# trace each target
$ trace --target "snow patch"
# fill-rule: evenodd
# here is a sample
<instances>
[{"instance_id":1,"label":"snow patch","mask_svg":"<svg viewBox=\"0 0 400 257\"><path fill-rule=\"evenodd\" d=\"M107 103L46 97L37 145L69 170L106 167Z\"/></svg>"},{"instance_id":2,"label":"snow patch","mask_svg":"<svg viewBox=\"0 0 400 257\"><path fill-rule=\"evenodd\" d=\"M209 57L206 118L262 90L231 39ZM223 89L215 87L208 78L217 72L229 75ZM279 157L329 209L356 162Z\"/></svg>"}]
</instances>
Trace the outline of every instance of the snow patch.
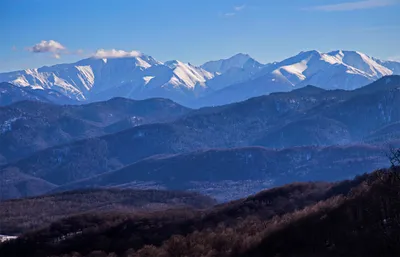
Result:
<instances>
[{"instance_id":1,"label":"snow patch","mask_svg":"<svg viewBox=\"0 0 400 257\"><path fill-rule=\"evenodd\" d=\"M17 238L17 236L10 236L4 235L0 235L0 243L5 242L11 240L13 240Z\"/></svg>"},{"instance_id":2,"label":"snow patch","mask_svg":"<svg viewBox=\"0 0 400 257\"><path fill-rule=\"evenodd\" d=\"M3 134L12 130L12 124L16 121L22 118L19 117L15 117L5 121L4 123L0 125L0 134Z\"/></svg>"},{"instance_id":3,"label":"snow patch","mask_svg":"<svg viewBox=\"0 0 400 257\"><path fill-rule=\"evenodd\" d=\"M136 65L140 67L146 68L146 69L151 67L152 65L140 58L136 58Z\"/></svg>"},{"instance_id":4,"label":"snow patch","mask_svg":"<svg viewBox=\"0 0 400 257\"><path fill-rule=\"evenodd\" d=\"M143 78L144 82L145 80L145 85L146 85L154 78L156 77L154 76L146 76L144 77Z\"/></svg>"},{"instance_id":5,"label":"snow patch","mask_svg":"<svg viewBox=\"0 0 400 257\"><path fill-rule=\"evenodd\" d=\"M14 80L13 80L9 82L15 85L26 87L26 86L30 86L29 82L28 82L24 76L20 76L22 77L19 77Z\"/></svg>"},{"instance_id":6,"label":"snow patch","mask_svg":"<svg viewBox=\"0 0 400 257\"><path fill-rule=\"evenodd\" d=\"M75 66L75 67L79 72L78 76L82 84L86 89L86 90L90 90L93 86L95 81L95 77L92 68L89 66Z\"/></svg>"}]
</instances>

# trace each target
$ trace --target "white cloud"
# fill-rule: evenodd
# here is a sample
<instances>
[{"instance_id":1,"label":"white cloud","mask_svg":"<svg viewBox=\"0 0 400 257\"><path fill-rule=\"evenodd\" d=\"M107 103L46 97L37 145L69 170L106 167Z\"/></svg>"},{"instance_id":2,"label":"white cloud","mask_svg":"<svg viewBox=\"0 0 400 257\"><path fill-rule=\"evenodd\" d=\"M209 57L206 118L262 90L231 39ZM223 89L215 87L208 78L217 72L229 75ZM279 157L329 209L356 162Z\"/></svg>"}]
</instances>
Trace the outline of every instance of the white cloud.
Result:
<instances>
[{"instance_id":1,"label":"white cloud","mask_svg":"<svg viewBox=\"0 0 400 257\"><path fill-rule=\"evenodd\" d=\"M74 50L70 50L68 49L63 45L61 43L54 40L42 40L42 41L30 47L25 48L25 51L26 50L33 53L50 53L53 58L60 59L62 55L73 55L84 56L84 52L82 49ZM12 50L15 51L18 49L14 46L13 46Z\"/></svg>"},{"instance_id":2,"label":"white cloud","mask_svg":"<svg viewBox=\"0 0 400 257\"><path fill-rule=\"evenodd\" d=\"M56 41L52 40L46 41L47 40L43 40L39 43L27 49L29 50L29 51L37 53L42 53L47 52L56 53L66 49L62 44Z\"/></svg>"},{"instance_id":3,"label":"white cloud","mask_svg":"<svg viewBox=\"0 0 400 257\"><path fill-rule=\"evenodd\" d=\"M60 43L56 41L52 40L46 41L47 40L43 40L39 43L38 43L31 47L28 47L27 50L34 53L51 53L54 58L59 59L61 53L66 51L66 47L65 47Z\"/></svg>"},{"instance_id":4,"label":"white cloud","mask_svg":"<svg viewBox=\"0 0 400 257\"><path fill-rule=\"evenodd\" d=\"M11 50L13 51L17 51L17 47L16 46L12 46Z\"/></svg>"},{"instance_id":5,"label":"white cloud","mask_svg":"<svg viewBox=\"0 0 400 257\"><path fill-rule=\"evenodd\" d=\"M351 2L339 3L341 4L324 5L305 8L305 10L326 11L351 11L365 9L370 9L374 8L390 6L392 5L399 4L400 2L399 0L365 0L363 1Z\"/></svg>"},{"instance_id":6,"label":"white cloud","mask_svg":"<svg viewBox=\"0 0 400 257\"><path fill-rule=\"evenodd\" d=\"M133 51L129 52L122 50L111 49L111 50L100 49L96 51L96 52L93 56L93 57L98 58L116 58L133 57L137 57L142 55L141 52L137 51Z\"/></svg>"},{"instance_id":7,"label":"white cloud","mask_svg":"<svg viewBox=\"0 0 400 257\"><path fill-rule=\"evenodd\" d=\"M247 5L243 5L239 6L235 6L234 9L235 11L239 11L243 10L246 6Z\"/></svg>"}]
</instances>

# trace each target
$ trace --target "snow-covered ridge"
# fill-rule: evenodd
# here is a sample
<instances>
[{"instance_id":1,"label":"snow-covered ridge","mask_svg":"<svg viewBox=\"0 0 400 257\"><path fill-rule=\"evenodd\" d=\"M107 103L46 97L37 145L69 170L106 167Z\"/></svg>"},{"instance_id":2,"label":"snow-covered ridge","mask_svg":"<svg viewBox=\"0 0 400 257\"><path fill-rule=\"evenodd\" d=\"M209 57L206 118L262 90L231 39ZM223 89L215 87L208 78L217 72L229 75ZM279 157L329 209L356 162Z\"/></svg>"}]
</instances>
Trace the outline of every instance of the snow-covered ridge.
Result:
<instances>
[{"instance_id":1,"label":"snow-covered ridge","mask_svg":"<svg viewBox=\"0 0 400 257\"><path fill-rule=\"evenodd\" d=\"M314 50L312 51L302 52L295 56L273 64L264 69L256 76L260 77L265 76L274 76L278 78L286 80L290 84L295 87L300 87L308 85L312 85L328 89L336 88L345 89L353 89L358 88L374 81L384 76L396 74L393 70L385 66L385 62L372 58L365 54L355 51L344 51L340 50L327 53L323 53Z\"/></svg>"},{"instance_id":2,"label":"snow-covered ridge","mask_svg":"<svg viewBox=\"0 0 400 257\"><path fill-rule=\"evenodd\" d=\"M119 96L135 98L138 92L163 88L176 88L187 91L193 90L198 85L205 87L205 82L215 76L213 74L198 67L178 61L163 63L149 56L135 52L130 55L119 58L105 58L101 53L97 56L69 64L62 64L49 67L44 67L37 69L30 69L19 71L0 74L0 81L6 81L17 86L34 88L39 89L52 89L64 94L70 98L82 101L96 99L96 95L104 93L105 95L110 90L121 88L123 86L124 88Z\"/></svg>"},{"instance_id":3,"label":"snow-covered ridge","mask_svg":"<svg viewBox=\"0 0 400 257\"><path fill-rule=\"evenodd\" d=\"M171 68L176 76L186 85L190 88L194 88L197 83L204 85L205 82L210 79L214 77L214 75L207 71L201 68L175 60L174 61L170 61L165 63L165 65Z\"/></svg>"},{"instance_id":4,"label":"snow-covered ridge","mask_svg":"<svg viewBox=\"0 0 400 257\"><path fill-rule=\"evenodd\" d=\"M0 73L0 82L8 82L16 86L45 90L53 90L72 100L85 101L107 100L113 97L124 97L138 99L143 99L151 97L165 97L186 105L191 105L200 98L206 98L219 93L218 103L227 103L226 96L227 92L234 101L244 100L251 97L278 91L285 91L309 85L330 89L338 88L343 89L355 89L368 84L384 76L393 74L400 75L400 62L378 60L358 51L345 51L341 50L324 53L315 50L302 52L285 60L268 64L262 64L246 54L238 54L226 59L208 62L200 66L185 63L175 60L163 63L148 55L135 51L130 52L118 51L111 52L103 50L97 53L94 57L81 60L75 63L54 65L50 67L46 66L38 69L30 69L5 73Z\"/></svg>"}]
</instances>

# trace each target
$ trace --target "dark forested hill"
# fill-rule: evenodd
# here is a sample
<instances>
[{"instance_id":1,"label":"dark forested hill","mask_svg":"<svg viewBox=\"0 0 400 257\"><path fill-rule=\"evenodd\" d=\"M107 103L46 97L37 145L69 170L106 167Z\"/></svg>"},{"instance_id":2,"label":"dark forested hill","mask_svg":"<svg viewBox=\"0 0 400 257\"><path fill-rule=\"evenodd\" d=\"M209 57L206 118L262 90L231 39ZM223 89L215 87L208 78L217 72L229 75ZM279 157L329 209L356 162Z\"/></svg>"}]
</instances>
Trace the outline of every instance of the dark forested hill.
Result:
<instances>
[{"instance_id":1,"label":"dark forested hill","mask_svg":"<svg viewBox=\"0 0 400 257\"><path fill-rule=\"evenodd\" d=\"M179 256L216 256L227 257L246 256L250 257L267 256L365 256L396 256L400 253L398 232L400 228L398 213L400 209L400 202L398 198L398 188L400 184L400 170L395 167L388 170L380 170L369 175L358 176L354 179L335 183L298 183L263 191L256 195L217 206L207 210L174 210L163 212L144 213L137 215L124 213L102 214L84 214L60 220L45 228L27 233L16 239L0 245L0 254L7 256L50 256L156 256L172 257Z\"/></svg>"},{"instance_id":2,"label":"dark forested hill","mask_svg":"<svg viewBox=\"0 0 400 257\"><path fill-rule=\"evenodd\" d=\"M281 150L273 150L265 148L256 147L200 151L176 155L151 157L118 170L109 172L58 187L54 190L68 190L81 188L112 187L157 188L163 188L171 190L187 190L196 191L209 195L221 201L227 201L240 198L257 192L269 187L299 181L335 181L352 177L369 171L372 166L376 168L389 165L387 157L383 154L384 150L378 147L372 147L364 145L356 145L347 147L299 147ZM66 176L60 171L58 178L67 180ZM46 175L44 179L50 179Z\"/></svg>"},{"instance_id":3,"label":"dark forested hill","mask_svg":"<svg viewBox=\"0 0 400 257\"><path fill-rule=\"evenodd\" d=\"M15 235L46 226L53 222L70 216L87 213L98 213L96 214L111 212L142 213L147 212L165 210L176 208L193 208L198 209L209 208L216 204L216 201L211 198L196 193L186 192L169 191L155 190L103 189L101 190L80 190L42 196L22 199L4 201L0 202L0 234Z\"/></svg>"}]
</instances>

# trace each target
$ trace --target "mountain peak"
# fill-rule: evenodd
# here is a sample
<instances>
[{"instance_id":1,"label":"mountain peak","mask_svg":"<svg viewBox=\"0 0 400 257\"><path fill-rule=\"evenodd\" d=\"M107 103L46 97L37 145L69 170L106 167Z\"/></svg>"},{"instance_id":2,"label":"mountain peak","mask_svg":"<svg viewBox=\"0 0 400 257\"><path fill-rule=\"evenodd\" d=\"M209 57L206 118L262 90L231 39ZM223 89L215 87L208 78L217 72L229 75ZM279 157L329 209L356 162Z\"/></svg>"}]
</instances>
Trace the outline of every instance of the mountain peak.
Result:
<instances>
[{"instance_id":1,"label":"mountain peak","mask_svg":"<svg viewBox=\"0 0 400 257\"><path fill-rule=\"evenodd\" d=\"M177 67L176 66L184 64L184 63L178 60L172 60L164 62L164 65L169 67L173 69Z\"/></svg>"},{"instance_id":2,"label":"mountain peak","mask_svg":"<svg viewBox=\"0 0 400 257\"><path fill-rule=\"evenodd\" d=\"M243 64L249 60L252 59L250 55L242 53L239 53L223 61L229 61L237 63L241 63Z\"/></svg>"},{"instance_id":3,"label":"mountain peak","mask_svg":"<svg viewBox=\"0 0 400 257\"><path fill-rule=\"evenodd\" d=\"M306 51L302 51L297 55L320 55L321 53L320 51L316 50L308 50Z\"/></svg>"},{"instance_id":4,"label":"mountain peak","mask_svg":"<svg viewBox=\"0 0 400 257\"><path fill-rule=\"evenodd\" d=\"M228 59L241 58L250 58L252 57L248 54L243 53L240 53L236 54L233 56Z\"/></svg>"},{"instance_id":5,"label":"mountain peak","mask_svg":"<svg viewBox=\"0 0 400 257\"><path fill-rule=\"evenodd\" d=\"M233 68L243 68L244 65L250 60L254 60L250 55L242 53L239 53L227 59L222 59L215 61L211 61L204 64L201 67L206 70L213 73L223 73Z\"/></svg>"}]
</instances>

